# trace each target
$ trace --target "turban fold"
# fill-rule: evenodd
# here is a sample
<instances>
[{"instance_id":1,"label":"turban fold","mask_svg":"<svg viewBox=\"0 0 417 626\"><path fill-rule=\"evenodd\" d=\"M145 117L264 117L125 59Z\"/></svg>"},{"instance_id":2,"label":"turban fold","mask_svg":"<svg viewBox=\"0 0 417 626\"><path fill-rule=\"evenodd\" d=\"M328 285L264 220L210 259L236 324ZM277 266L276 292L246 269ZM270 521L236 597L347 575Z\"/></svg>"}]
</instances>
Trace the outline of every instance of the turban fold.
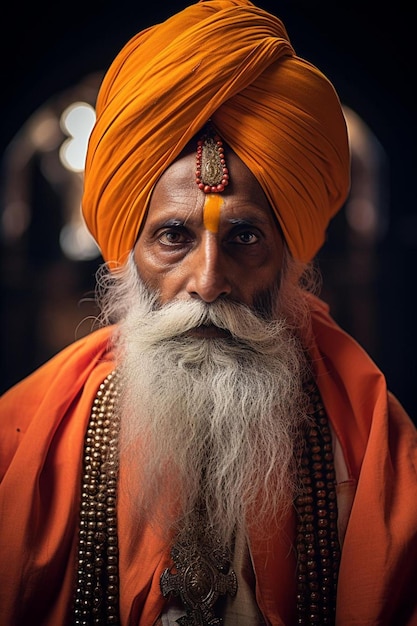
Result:
<instances>
[{"instance_id":1,"label":"turban fold","mask_svg":"<svg viewBox=\"0 0 417 626\"><path fill-rule=\"evenodd\" d=\"M104 259L109 262L123 262L136 241L153 188L161 175L209 119L225 141L250 169L261 185L277 217L292 255L303 261L311 260L324 242L328 222L342 205L348 192L350 165L346 125L340 101L331 83L316 67L296 55L282 21L246 0L201 0L161 23L143 30L131 39L118 54L104 77L97 99L97 120L90 137L86 161L82 209L87 226L98 244Z\"/></svg>"}]
</instances>

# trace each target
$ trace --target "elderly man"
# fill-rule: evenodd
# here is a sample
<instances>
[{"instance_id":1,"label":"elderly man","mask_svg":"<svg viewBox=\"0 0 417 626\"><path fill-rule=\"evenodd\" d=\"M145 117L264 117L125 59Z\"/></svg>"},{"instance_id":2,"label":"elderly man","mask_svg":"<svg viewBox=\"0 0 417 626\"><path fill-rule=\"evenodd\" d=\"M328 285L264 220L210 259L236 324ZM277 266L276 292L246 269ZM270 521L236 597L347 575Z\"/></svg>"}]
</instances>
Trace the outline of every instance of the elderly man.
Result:
<instances>
[{"instance_id":1,"label":"elderly man","mask_svg":"<svg viewBox=\"0 0 417 626\"><path fill-rule=\"evenodd\" d=\"M328 222L343 204L349 188L349 153L345 122L337 95L323 73L296 55L280 20L245 0L201 0L163 22L138 34L119 53L104 79L97 102L97 122L90 139L83 202L84 217L107 262L98 277L102 327L69 347L5 394L1 401L1 509L0 624L7 626L83 624L288 626L298 624L417 625L416 575L417 567L416 430L398 401L387 391L384 376L356 342L334 323L325 305L315 295L310 262L323 243Z\"/></svg>"}]
</instances>

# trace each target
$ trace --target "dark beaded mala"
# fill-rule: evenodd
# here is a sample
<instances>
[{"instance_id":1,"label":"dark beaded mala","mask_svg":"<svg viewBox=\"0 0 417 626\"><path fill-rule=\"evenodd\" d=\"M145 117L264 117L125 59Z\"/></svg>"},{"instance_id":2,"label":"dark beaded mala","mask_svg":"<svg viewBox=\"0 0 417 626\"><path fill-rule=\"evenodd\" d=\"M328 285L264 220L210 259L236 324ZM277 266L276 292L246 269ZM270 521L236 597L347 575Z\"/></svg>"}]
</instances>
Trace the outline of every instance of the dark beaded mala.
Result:
<instances>
[{"instance_id":1,"label":"dark beaded mala","mask_svg":"<svg viewBox=\"0 0 417 626\"><path fill-rule=\"evenodd\" d=\"M95 399L85 439L78 550L77 561L77 576L74 603L73 620L74 626L86 626L110 624L117 626L119 622L118 546L116 507L118 467L118 446L119 424L117 418L118 412L113 410L119 392L115 373L110 373L100 386Z\"/></svg>"},{"instance_id":2,"label":"dark beaded mala","mask_svg":"<svg viewBox=\"0 0 417 626\"><path fill-rule=\"evenodd\" d=\"M340 549L337 526L337 507L332 439L327 417L316 385L310 381L306 389L311 401L311 415L313 421L305 440L300 443L302 494L296 499L297 519L296 549L298 558L297 571L297 624L327 626L335 623L335 618L337 583L340 559Z\"/></svg>"},{"instance_id":3,"label":"dark beaded mala","mask_svg":"<svg viewBox=\"0 0 417 626\"><path fill-rule=\"evenodd\" d=\"M85 440L77 566L77 576L74 600L73 626L119 625L119 587L116 503L118 468L118 445L119 423L114 407L118 392L117 375L113 372L101 384L94 403ZM296 541L297 561L297 583L296 624L302 626L329 626L335 623L336 592L340 557L340 549L337 530L337 506L331 432L317 386L311 381L306 388L311 401L311 423L305 439L299 442L299 451L301 466L302 494L296 498L297 522Z\"/></svg>"}]
</instances>

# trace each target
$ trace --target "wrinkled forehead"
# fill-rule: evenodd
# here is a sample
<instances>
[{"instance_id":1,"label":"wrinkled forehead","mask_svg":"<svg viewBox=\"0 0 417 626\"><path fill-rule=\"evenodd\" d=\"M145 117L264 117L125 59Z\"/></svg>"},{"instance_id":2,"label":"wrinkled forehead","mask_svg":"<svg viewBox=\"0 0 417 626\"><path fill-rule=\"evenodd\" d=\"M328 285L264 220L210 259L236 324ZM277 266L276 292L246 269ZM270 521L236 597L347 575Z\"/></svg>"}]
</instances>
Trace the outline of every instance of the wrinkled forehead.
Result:
<instances>
[{"instance_id":1,"label":"wrinkled forehead","mask_svg":"<svg viewBox=\"0 0 417 626\"><path fill-rule=\"evenodd\" d=\"M252 172L237 154L224 143L221 161L210 153L201 155L198 137L187 144L187 145L173 163L168 166L159 179L154 188L154 194L162 187L167 187L178 193L187 193L202 199L206 203L222 206L221 198L226 199L232 197L238 201L255 203L269 212L273 212L260 184ZM218 199L213 201L213 195Z\"/></svg>"},{"instance_id":2,"label":"wrinkled forehead","mask_svg":"<svg viewBox=\"0 0 417 626\"><path fill-rule=\"evenodd\" d=\"M243 160L229 147L222 142L220 153L210 144L207 151L198 138L186 146L174 162L167 167L155 185L141 230L162 221L173 220L188 222L191 218L201 220L204 228L214 234L218 234L226 223L237 222L262 226L276 230L282 238L282 232L275 214L259 182Z\"/></svg>"}]
</instances>

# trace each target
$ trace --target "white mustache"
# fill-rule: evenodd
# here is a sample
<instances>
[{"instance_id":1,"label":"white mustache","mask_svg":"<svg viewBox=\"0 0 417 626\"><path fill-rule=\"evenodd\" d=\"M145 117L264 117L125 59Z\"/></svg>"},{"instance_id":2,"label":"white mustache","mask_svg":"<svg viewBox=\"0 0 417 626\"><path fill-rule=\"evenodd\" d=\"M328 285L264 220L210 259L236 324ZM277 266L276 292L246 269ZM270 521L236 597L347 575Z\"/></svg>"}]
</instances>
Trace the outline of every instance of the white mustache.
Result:
<instances>
[{"instance_id":1,"label":"white mustache","mask_svg":"<svg viewBox=\"0 0 417 626\"><path fill-rule=\"evenodd\" d=\"M264 343L266 350L273 340L275 335L280 333L285 323L281 320L275 320L267 321L247 306L229 301L218 301L208 304L198 300L181 301L176 300L157 308L151 304L148 311L141 321L141 339L155 345L156 337L158 342L182 337L189 331L197 327L213 325L228 332L234 340Z\"/></svg>"}]
</instances>

